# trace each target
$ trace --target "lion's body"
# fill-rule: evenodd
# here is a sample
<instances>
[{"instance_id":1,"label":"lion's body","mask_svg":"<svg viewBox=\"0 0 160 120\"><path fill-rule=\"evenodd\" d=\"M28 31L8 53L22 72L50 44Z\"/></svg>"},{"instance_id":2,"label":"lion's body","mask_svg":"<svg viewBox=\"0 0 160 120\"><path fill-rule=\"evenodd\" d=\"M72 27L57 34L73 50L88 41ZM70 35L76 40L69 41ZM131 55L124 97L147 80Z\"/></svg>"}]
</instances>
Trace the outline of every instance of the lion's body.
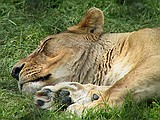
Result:
<instances>
[{"instance_id":1,"label":"lion's body","mask_svg":"<svg viewBox=\"0 0 160 120\"><path fill-rule=\"evenodd\" d=\"M102 94L101 99L94 101L87 101L86 105L88 108L93 107L98 104L103 103L102 100L106 99L109 105L121 105L125 96L126 96L129 90L132 93L134 98L138 101L142 99L149 99L153 97L160 97L160 37L160 28L144 29L128 33L117 33L103 34L103 13L99 9L95 8L91 8L86 15L78 25L69 28L66 32L51 36L47 37L41 45L29 56L16 64L13 69L13 76L17 78L18 75L20 89L25 92L29 92L34 93L38 90L45 86L50 85L54 85L61 82L68 81L73 82L77 82L83 84L91 83L92 84L87 86L97 86L90 89L84 89L86 85L80 88L85 91L84 94L91 91L97 93L97 89ZM70 106L67 110L77 112L75 113L80 114L84 108L79 103L75 108L74 104ZM65 89L62 86L61 89ZM73 99L75 98L71 96Z\"/></svg>"}]
</instances>

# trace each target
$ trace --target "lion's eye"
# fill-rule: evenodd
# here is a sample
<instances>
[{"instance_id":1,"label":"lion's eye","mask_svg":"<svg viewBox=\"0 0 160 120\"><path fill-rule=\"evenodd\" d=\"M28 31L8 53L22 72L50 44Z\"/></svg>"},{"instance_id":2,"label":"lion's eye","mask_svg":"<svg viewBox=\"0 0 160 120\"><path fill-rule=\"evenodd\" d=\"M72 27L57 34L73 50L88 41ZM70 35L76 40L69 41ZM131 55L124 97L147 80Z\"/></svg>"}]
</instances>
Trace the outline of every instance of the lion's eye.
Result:
<instances>
[{"instance_id":1,"label":"lion's eye","mask_svg":"<svg viewBox=\"0 0 160 120\"><path fill-rule=\"evenodd\" d=\"M93 100L98 100L99 98L100 97L96 94L93 94Z\"/></svg>"}]
</instances>

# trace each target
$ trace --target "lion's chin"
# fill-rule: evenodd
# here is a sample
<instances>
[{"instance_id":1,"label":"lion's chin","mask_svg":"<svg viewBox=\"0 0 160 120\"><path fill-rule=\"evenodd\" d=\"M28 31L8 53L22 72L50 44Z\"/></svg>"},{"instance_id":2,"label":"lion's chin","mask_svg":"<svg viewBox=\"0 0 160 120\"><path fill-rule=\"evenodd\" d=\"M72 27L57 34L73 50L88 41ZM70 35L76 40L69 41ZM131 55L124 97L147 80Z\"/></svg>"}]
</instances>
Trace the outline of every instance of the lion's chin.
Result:
<instances>
[{"instance_id":1,"label":"lion's chin","mask_svg":"<svg viewBox=\"0 0 160 120\"><path fill-rule=\"evenodd\" d=\"M52 83L53 81L49 78L51 78L51 74L49 74L43 77L40 77L34 80L29 80L26 82L19 82L24 80L22 80L18 81L18 86L20 91L23 93L35 94L35 92L36 92L42 88L43 87L47 85L53 84Z\"/></svg>"},{"instance_id":2,"label":"lion's chin","mask_svg":"<svg viewBox=\"0 0 160 120\"><path fill-rule=\"evenodd\" d=\"M47 85L43 82L41 81L37 82L30 82L23 84L23 85L22 89L19 90L23 92L21 93L29 94L33 94L33 95L39 90L43 87ZM20 88L20 87L19 86L19 88Z\"/></svg>"},{"instance_id":3,"label":"lion's chin","mask_svg":"<svg viewBox=\"0 0 160 120\"><path fill-rule=\"evenodd\" d=\"M38 78L34 80L31 80L28 82L21 84L18 82L18 85L19 89L22 93L33 94L33 95L39 90L43 87L45 86L58 84L59 82L70 81L69 76L65 77L60 77L56 79L54 78L52 74L49 74L43 77Z\"/></svg>"}]
</instances>

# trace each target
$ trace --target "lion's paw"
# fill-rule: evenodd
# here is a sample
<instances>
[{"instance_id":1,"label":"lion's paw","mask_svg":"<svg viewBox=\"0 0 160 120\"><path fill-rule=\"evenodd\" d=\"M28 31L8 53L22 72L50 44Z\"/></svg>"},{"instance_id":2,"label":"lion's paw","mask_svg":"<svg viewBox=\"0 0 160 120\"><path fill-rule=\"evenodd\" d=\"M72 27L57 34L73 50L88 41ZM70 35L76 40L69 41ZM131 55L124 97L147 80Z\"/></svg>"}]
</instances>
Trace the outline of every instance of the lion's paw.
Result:
<instances>
[{"instance_id":1,"label":"lion's paw","mask_svg":"<svg viewBox=\"0 0 160 120\"><path fill-rule=\"evenodd\" d=\"M53 86L46 86L36 93L35 98L35 104L41 108L46 109L51 109L55 110L59 109L62 110L66 110L67 108L67 111L78 115L80 116L82 113L83 112L90 108L92 108L92 103L98 100L100 96L99 90L99 86L97 86L89 84L83 85L79 83L73 82L63 82ZM96 91L99 91L99 95Z\"/></svg>"},{"instance_id":2,"label":"lion's paw","mask_svg":"<svg viewBox=\"0 0 160 120\"><path fill-rule=\"evenodd\" d=\"M54 87L56 86L47 86L45 87L41 90L36 93L35 98L35 104L39 107L43 109L53 109L55 110L61 108L61 109L65 109L70 105L72 104L71 97L69 97L70 93L69 91L61 89L57 90L56 91Z\"/></svg>"}]
</instances>

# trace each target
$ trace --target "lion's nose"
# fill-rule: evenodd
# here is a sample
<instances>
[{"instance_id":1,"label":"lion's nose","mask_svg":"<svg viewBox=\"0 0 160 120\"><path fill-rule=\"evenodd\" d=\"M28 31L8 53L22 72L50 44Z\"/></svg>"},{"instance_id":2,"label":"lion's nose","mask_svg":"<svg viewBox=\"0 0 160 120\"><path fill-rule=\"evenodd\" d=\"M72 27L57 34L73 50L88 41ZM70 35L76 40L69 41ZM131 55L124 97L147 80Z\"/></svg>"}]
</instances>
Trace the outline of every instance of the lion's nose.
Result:
<instances>
[{"instance_id":1,"label":"lion's nose","mask_svg":"<svg viewBox=\"0 0 160 120\"><path fill-rule=\"evenodd\" d=\"M17 66L13 68L11 73L12 77L17 78L15 79L19 80L19 74L22 69L24 66L24 64L22 64L22 65L17 67Z\"/></svg>"}]
</instances>

